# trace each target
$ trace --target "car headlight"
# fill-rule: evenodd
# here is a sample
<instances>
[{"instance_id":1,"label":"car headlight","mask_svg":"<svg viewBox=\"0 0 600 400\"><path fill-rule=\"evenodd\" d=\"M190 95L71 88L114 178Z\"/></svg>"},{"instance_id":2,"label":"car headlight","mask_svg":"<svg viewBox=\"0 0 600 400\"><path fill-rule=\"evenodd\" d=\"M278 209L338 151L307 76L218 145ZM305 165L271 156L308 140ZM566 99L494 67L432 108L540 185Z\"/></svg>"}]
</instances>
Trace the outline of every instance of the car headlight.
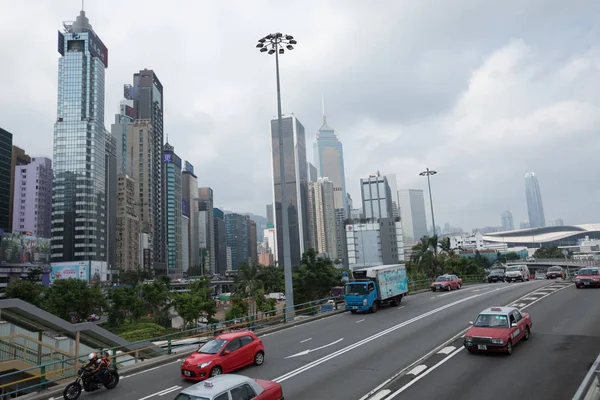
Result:
<instances>
[{"instance_id":1,"label":"car headlight","mask_svg":"<svg viewBox=\"0 0 600 400\"><path fill-rule=\"evenodd\" d=\"M198 365L197 368L204 368L208 366L212 363L212 361L208 361Z\"/></svg>"},{"instance_id":2,"label":"car headlight","mask_svg":"<svg viewBox=\"0 0 600 400\"><path fill-rule=\"evenodd\" d=\"M366 306L368 302L367 299L364 299L363 301L363 305L365 305Z\"/></svg>"},{"instance_id":3,"label":"car headlight","mask_svg":"<svg viewBox=\"0 0 600 400\"><path fill-rule=\"evenodd\" d=\"M501 339L491 339L491 343L496 344L500 344L500 345L504 344L504 341Z\"/></svg>"}]
</instances>

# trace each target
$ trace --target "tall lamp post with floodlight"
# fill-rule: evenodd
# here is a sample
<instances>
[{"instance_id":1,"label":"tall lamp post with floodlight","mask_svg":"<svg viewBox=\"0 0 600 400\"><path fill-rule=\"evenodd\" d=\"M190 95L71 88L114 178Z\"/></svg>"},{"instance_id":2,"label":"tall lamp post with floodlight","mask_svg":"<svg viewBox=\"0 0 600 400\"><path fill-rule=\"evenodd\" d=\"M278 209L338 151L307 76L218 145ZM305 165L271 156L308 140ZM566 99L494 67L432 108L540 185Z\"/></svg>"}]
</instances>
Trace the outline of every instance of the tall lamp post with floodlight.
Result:
<instances>
[{"instance_id":1,"label":"tall lamp post with floodlight","mask_svg":"<svg viewBox=\"0 0 600 400\"><path fill-rule=\"evenodd\" d=\"M279 56L285 54L285 49L292 50L297 42L293 36L280 33L272 33L258 40L257 48L262 52L271 55L275 54L276 66L277 99L278 115L278 131L280 175L281 199L281 223L283 247L283 261L285 280L286 321L294 318L294 306L292 272L290 241L288 206L286 191L286 186L287 182L286 178L284 158L284 149L282 127L281 93L280 89Z\"/></svg>"},{"instance_id":2,"label":"tall lamp post with floodlight","mask_svg":"<svg viewBox=\"0 0 600 400\"><path fill-rule=\"evenodd\" d=\"M430 168L426 168L426 171L421 172L419 175L421 176L425 176L427 177L429 193L430 201L431 212L433 229L433 235L436 236L436 228L434 215L434 211L432 199L432 196L430 180L430 176L437 174L437 172L429 169ZM437 245L436 247L436 254L437 252Z\"/></svg>"}]
</instances>

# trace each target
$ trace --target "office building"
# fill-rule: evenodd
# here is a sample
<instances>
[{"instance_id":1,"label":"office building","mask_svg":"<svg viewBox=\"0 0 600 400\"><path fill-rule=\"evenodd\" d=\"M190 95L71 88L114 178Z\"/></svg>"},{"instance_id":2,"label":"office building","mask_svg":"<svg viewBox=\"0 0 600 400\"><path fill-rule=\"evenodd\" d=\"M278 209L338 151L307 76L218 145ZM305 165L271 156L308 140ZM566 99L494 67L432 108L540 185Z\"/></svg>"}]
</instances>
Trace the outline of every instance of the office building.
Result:
<instances>
[{"instance_id":1,"label":"office building","mask_svg":"<svg viewBox=\"0 0 600 400\"><path fill-rule=\"evenodd\" d=\"M188 260L184 260L184 271L187 271L190 267L195 268L200 266L200 241L199 237L200 233L198 199L198 187L197 178L194 171L194 166L187 160L184 164L184 169L182 173L182 203L183 213L188 217L186 221L188 227L183 227L187 234L187 241L184 237L184 245L187 249Z\"/></svg>"},{"instance_id":2,"label":"office building","mask_svg":"<svg viewBox=\"0 0 600 400\"><path fill-rule=\"evenodd\" d=\"M285 208L288 216L290 248L290 254L292 266L299 265L303 253L310 245L308 231L308 192L308 167L306 157L306 150L305 131L303 126L294 115L282 117L283 154L286 177L286 194L287 204ZM281 192L279 132L278 119L271 120L273 192L274 197L276 228L278 239L278 249L277 253L280 257L276 260L281 267L283 263L283 237Z\"/></svg>"},{"instance_id":3,"label":"office building","mask_svg":"<svg viewBox=\"0 0 600 400\"><path fill-rule=\"evenodd\" d=\"M12 232L20 230L14 225L15 217L14 219L15 204L16 198L14 197L19 197L19 193L16 193L15 189L15 185L16 171L17 167L26 165L31 162L31 157L26 154L24 150L16 146L12 145L12 154L10 164L10 196L9 203L8 226L8 230Z\"/></svg>"},{"instance_id":4,"label":"office building","mask_svg":"<svg viewBox=\"0 0 600 400\"><path fill-rule=\"evenodd\" d=\"M560 218L557 219L548 221L547 225L551 227L562 226L564 226L564 220Z\"/></svg>"},{"instance_id":5,"label":"office building","mask_svg":"<svg viewBox=\"0 0 600 400\"><path fill-rule=\"evenodd\" d=\"M404 261L404 246L402 229L402 225L399 220L395 221L396 218L381 218L376 222L358 223L354 222L346 225L346 241L348 250L348 266L351 268L360 268L381 265L394 264Z\"/></svg>"},{"instance_id":6,"label":"office building","mask_svg":"<svg viewBox=\"0 0 600 400\"><path fill-rule=\"evenodd\" d=\"M239 266L248 262L249 255L248 248L248 233L247 220L245 216L237 213L227 213L225 217L226 228L227 246L230 250L231 256L231 269L235 272Z\"/></svg>"},{"instance_id":7,"label":"office building","mask_svg":"<svg viewBox=\"0 0 600 400\"><path fill-rule=\"evenodd\" d=\"M166 269L157 268L157 263L154 263L155 274L160 275L167 275L175 277L181 277L183 272L182 221L182 160L174 151L174 147L167 142L163 147L164 158L164 164L162 169L164 174L162 182L164 186L162 190L165 196L165 212L166 242L162 242L157 238L155 249L161 247L166 245L166 250L167 258ZM156 256L156 249L153 254Z\"/></svg>"},{"instance_id":8,"label":"office building","mask_svg":"<svg viewBox=\"0 0 600 400\"><path fill-rule=\"evenodd\" d=\"M501 215L502 229L505 231L510 231L514 230L514 225L513 216L511 212L509 211L504 211Z\"/></svg>"},{"instance_id":9,"label":"office building","mask_svg":"<svg viewBox=\"0 0 600 400\"><path fill-rule=\"evenodd\" d=\"M396 174L384 174L390 187L392 202L393 217L400 217L400 211L398 195L397 183Z\"/></svg>"},{"instance_id":10,"label":"office building","mask_svg":"<svg viewBox=\"0 0 600 400\"><path fill-rule=\"evenodd\" d=\"M423 190L417 189L404 189L398 191L398 199L404 237L404 242L406 246L410 247L420 241L420 239L428 234L427 228L425 204Z\"/></svg>"},{"instance_id":11,"label":"office building","mask_svg":"<svg viewBox=\"0 0 600 400\"><path fill-rule=\"evenodd\" d=\"M117 160L116 156L117 150L116 138L111 135L108 131L105 131L105 180L106 184L105 199L107 220L106 224L107 228L105 233L106 237L107 264L109 273L116 267L116 253L117 249L115 231L116 231L117 197Z\"/></svg>"},{"instance_id":12,"label":"office building","mask_svg":"<svg viewBox=\"0 0 600 400\"><path fill-rule=\"evenodd\" d=\"M182 208L181 227L182 235L181 233L182 243L182 273L184 277L185 277L190 269L190 233L189 229L190 225L190 211L189 204L187 204L182 201Z\"/></svg>"},{"instance_id":13,"label":"office building","mask_svg":"<svg viewBox=\"0 0 600 400\"><path fill-rule=\"evenodd\" d=\"M52 162L49 158L43 157L36 157L31 159L31 163L23 165L24 164L15 166L14 181L13 224L13 232L18 232L27 233L42 238L51 238L52 200Z\"/></svg>"},{"instance_id":14,"label":"office building","mask_svg":"<svg viewBox=\"0 0 600 400\"><path fill-rule=\"evenodd\" d=\"M246 215L248 247L248 262L250 265L258 263L258 257L257 250L258 246L257 235L257 229L256 222Z\"/></svg>"},{"instance_id":15,"label":"office building","mask_svg":"<svg viewBox=\"0 0 600 400\"><path fill-rule=\"evenodd\" d=\"M200 263L203 268L203 270L214 274L216 270L215 245L214 211L213 208L214 203L213 190L208 187L202 187L197 190L198 194L198 204L199 238L199 242L201 258Z\"/></svg>"},{"instance_id":16,"label":"office building","mask_svg":"<svg viewBox=\"0 0 600 400\"><path fill-rule=\"evenodd\" d=\"M213 208L214 222L215 253L215 273L219 275L223 276L227 270L227 240L225 218L224 212L218 208Z\"/></svg>"},{"instance_id":17,"label":"office building","mask_svg":"<svg viewBox=\"0 0 600 400\"><path fill-rule=\"evenodd\" d=\"M136 197L136 181L125 174L119 174L117 178L116 230L116 269L121 270L135 270L141 266L139 261L140 249L140 221L138 215L138 208L135 201Z\"/></svg>"},{"instance_id":18,"label":"office building","mask_svg":"<svg viewBox=\"0 0 600 400\"><path fill-rule=\"evenodd\" d=\"M267 248L261 247L260 251L258 255L258 264L264 266L269 266L273 265L274 262L273 255Z\"/></svg>"},{"instance_id":19,"label":"office building","mask_svg":"<svg viewBox=\"0 0 600 400\"><path fill-rule=\"evenodd\" d=\"M71 261L107 261L108 234L107 219L107 178L106 153L107 147L106 130L104 126L105 70L108 66L108 52L106 47L94 32L83 10L74 22L63 22L64 30L58 33L58 51L61 56L59 60L57 117L54 129L53 154L53 196L51 258L52 262Z\"/></svg>"},{"instance_id":20,"label":"office building","mask_svg":"<svg viewBox=\"0 0 600 400\"><path fill-rule=\"evenodd\" d=\"M542 199L541 193L537 177L533 172L525 174L525 184L527 205L529 221L529 226L532 228L544 227L546 224Z\"/></svg>"},{"instance_id":21,"label":"office building","mask_svg":"<svg viewBox=\"0 0 600 400\"><path fill-rule=\"evenodd\" d=\"M364 213L366 219L374 221L380 218L394 218L391 190L386 177L379 174L379 171L377 174L373 174L366 178L360 180L361 188L362 202Z\"/></svg>"},{"instance_id":22,"label":"office building","mask_svg":"<svg viewBox=\"0 0 600 400\"><path fill-rule=\"evenodd\" d=\"M318 178L316 182L309 182L309 230L311 238L311 246L320 254L324 254L328 257L334 260L338 258L337 236L338 226L336 223L336 219L334 197L334 183L326 177L324 178Z\"/></svg>"},{"instance_id":23,"label":"office building","mask_svg":"<svg viewBox=\"0 0 600 400\"><path fill-rule=\"evenodd\" d=\"M309 181L313 182L317 182L316 181L318 177L318 172L317 168L311 163L308 163L309 167Z\"/></svg>"},{"instance_id":24,"label":"office building","mask_svg":"<svg viewBox=\"0 0 600 400\"><path fill-rule=\"evenodd\" d=\"M153 264L155 269L165 270L167 260L167 249L164 244L167 240L167 227L165 214L168 207L165 203L166 195L163 191L162 177L165 175L162 169L165 165L162 160L163 154L164 133L163 128L163 88L162 84L153 70L144 69L134 74L133 85L124 85L124 95L127 100L133 100L134 106L134 119L139 120L149 120L152 128L152 154L150 174L151 180L145 181L147 185L152 185L151 195L152 209L155 221L153 242L157 244L153 249Z\"/></svg>"},{"instance_id":25,"label":"office building","mask_svg":"<svg viewBox=\"0 0 600 400\"><path fill-rule=\"evenodd\" d=\"M13 221L8 217L12 215L12 210L10 206L12 198L11 191L12 173L12 158L13 156L12 133L0 128L0 239L4 234L5 232L9 232L9 227Z\"/></svg>"},{"instance_id":26,"label":"office building","mask_svg":"<svg viewBox=\"0 0 600 400\"><path fill-rule=\"evenodd\" d=\"M266 204L266 214L267 222L270 223L274 223L273 210L273 206L272 204L268 204L267 206Z\"/></svg>"}]
</instances>

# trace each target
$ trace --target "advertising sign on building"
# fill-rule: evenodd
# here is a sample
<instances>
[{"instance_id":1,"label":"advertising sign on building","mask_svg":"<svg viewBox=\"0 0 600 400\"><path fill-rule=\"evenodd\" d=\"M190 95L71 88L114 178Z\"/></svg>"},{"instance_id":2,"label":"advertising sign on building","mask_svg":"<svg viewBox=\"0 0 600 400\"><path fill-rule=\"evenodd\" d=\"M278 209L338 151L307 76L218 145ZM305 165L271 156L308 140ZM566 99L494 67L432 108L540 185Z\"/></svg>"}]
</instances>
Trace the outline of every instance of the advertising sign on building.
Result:
<instances>
[{"instance_id":1,"label":"advertising sign on building","mask_svg":"<svg viewBox=\"0 0 600 400\"><path fill-rule=\"evenodd\" d=\"M149 270L151 267L151 260L152 262L151 255L151 249L149 249L147 248L143 250L143 263L144 269Z\"/></svg>"},{"instance_id":2,"label":"advertising sign on building","mask_svg":"<svg viewBox=\"0 0 600 400\"><path fill-rule=\"evenodd\" d=\"M185 162L185 171L190 172L192 174L194 174L194 167L190 162L186 161Z\"/></svg>"},{"instance_id":3,"label":"advertising sign on building","mask_svg":"<svg viewBox=\"0 0 600 400\"><path fill-rule=\"evenodd\" d=\"M89 261L82 261L80 262L74 261L72 262L68 262L52 263L51 266L50 280L50 284L54 283L56 280L73 279L78 279L88 281L89 277Z\"/></svg>"},{"instance_id":4,"label":"advertising sign on building","mask_svg":"<svg viewBox=\"0 0 600 400\"><path fill-rule=\"evenodd\" d=\"M90 267L90 281L89 279L90 284L94 284L108 281L108 270L106 262L96 261L92 261Z\"/></svg>"},{"instance_id":5,"label":"advertising sign on building","mask_svg":"<svg viewBox=\"0 0 600 400\"><path fill-rule=\"evenodd\" d=\"M87 32L89 39L88 44L91 55L100 59L103 63L106 69L108 66L108 51L106 47L97 35L91 30L86 29L85 32Z\"/></svg>"}]
</instances>

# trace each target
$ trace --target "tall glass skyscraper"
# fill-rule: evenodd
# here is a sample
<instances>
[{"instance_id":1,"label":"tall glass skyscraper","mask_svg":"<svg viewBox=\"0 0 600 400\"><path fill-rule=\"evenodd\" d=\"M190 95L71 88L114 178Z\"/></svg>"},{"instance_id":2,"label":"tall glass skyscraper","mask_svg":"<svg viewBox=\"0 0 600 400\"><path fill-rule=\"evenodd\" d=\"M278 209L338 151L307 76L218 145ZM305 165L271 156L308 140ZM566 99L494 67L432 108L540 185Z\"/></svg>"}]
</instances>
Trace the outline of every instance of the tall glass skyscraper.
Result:
<instances>
[{"instance_id":1,"label":"tall glass skyscraper","mask_svg":"<svg viewBox=\"0 0 600 400\"><path fill-rule=\"evenodd\" d=\"M52 261L107 261L106 151L107 135L104 125L105 71L108 65L108 52L106 47L94 32L83 10L75 21L63 23L64 31L58 33L58 50L61 56L59 61L57 118L54 130L53 162L54 166L53 179L52 250Z\"/></svg>"},{"instance_id":2,"label":"tall glass skyscraper","mask_svg":"<svg viewBox=\"0 0 600 400\"><path fill-rule=\"evenodd\" d=\"M182 277L183 267L183 257L182 216L182 159L174 153L174 147L167 143L164 145L163 156L164 165L163 170L164 174L163 179L164 187L162 191L165 193L165 219L166 241L155 243L155 250L157 246L165 246L167 257L166 270L157 267L156 262L154 272L159 275L166 274L175 277Z\"/></svg>"},{"instance_id":3,"label":"tall glass skyscraper","mask_svg":"<svg viewBox=\"0 0 600 400\"><path fill-rule=\"evenodd\" d=\"M537 178L533 172L530 172L525 175L525 181L526 197L529 220L529 227L532 228L542 227L546 226L544 211L541 194Z\"/></svg>"},{"instance_id":4,"label":"tall glass skyscraper","mask_svg":"<svg viewBox=\"0 0 600 400\"><path fill-rule=\"evenodd\" d=\"M282 117L282 129L286 178L286 195L288 204L284 207L288 213L290 245L290 253L292 266L299 265L302 254L310 245L308 230L308 166L306 155L305 129L298 119L294 115ZM282 180L280 174L278 119L272 119L271 124L271 140L273 176L273 196L274 200L278 250L277 254L282 256L279 262L283 264L283 249L281 188Z\"/></svg>"}]
</instances>

